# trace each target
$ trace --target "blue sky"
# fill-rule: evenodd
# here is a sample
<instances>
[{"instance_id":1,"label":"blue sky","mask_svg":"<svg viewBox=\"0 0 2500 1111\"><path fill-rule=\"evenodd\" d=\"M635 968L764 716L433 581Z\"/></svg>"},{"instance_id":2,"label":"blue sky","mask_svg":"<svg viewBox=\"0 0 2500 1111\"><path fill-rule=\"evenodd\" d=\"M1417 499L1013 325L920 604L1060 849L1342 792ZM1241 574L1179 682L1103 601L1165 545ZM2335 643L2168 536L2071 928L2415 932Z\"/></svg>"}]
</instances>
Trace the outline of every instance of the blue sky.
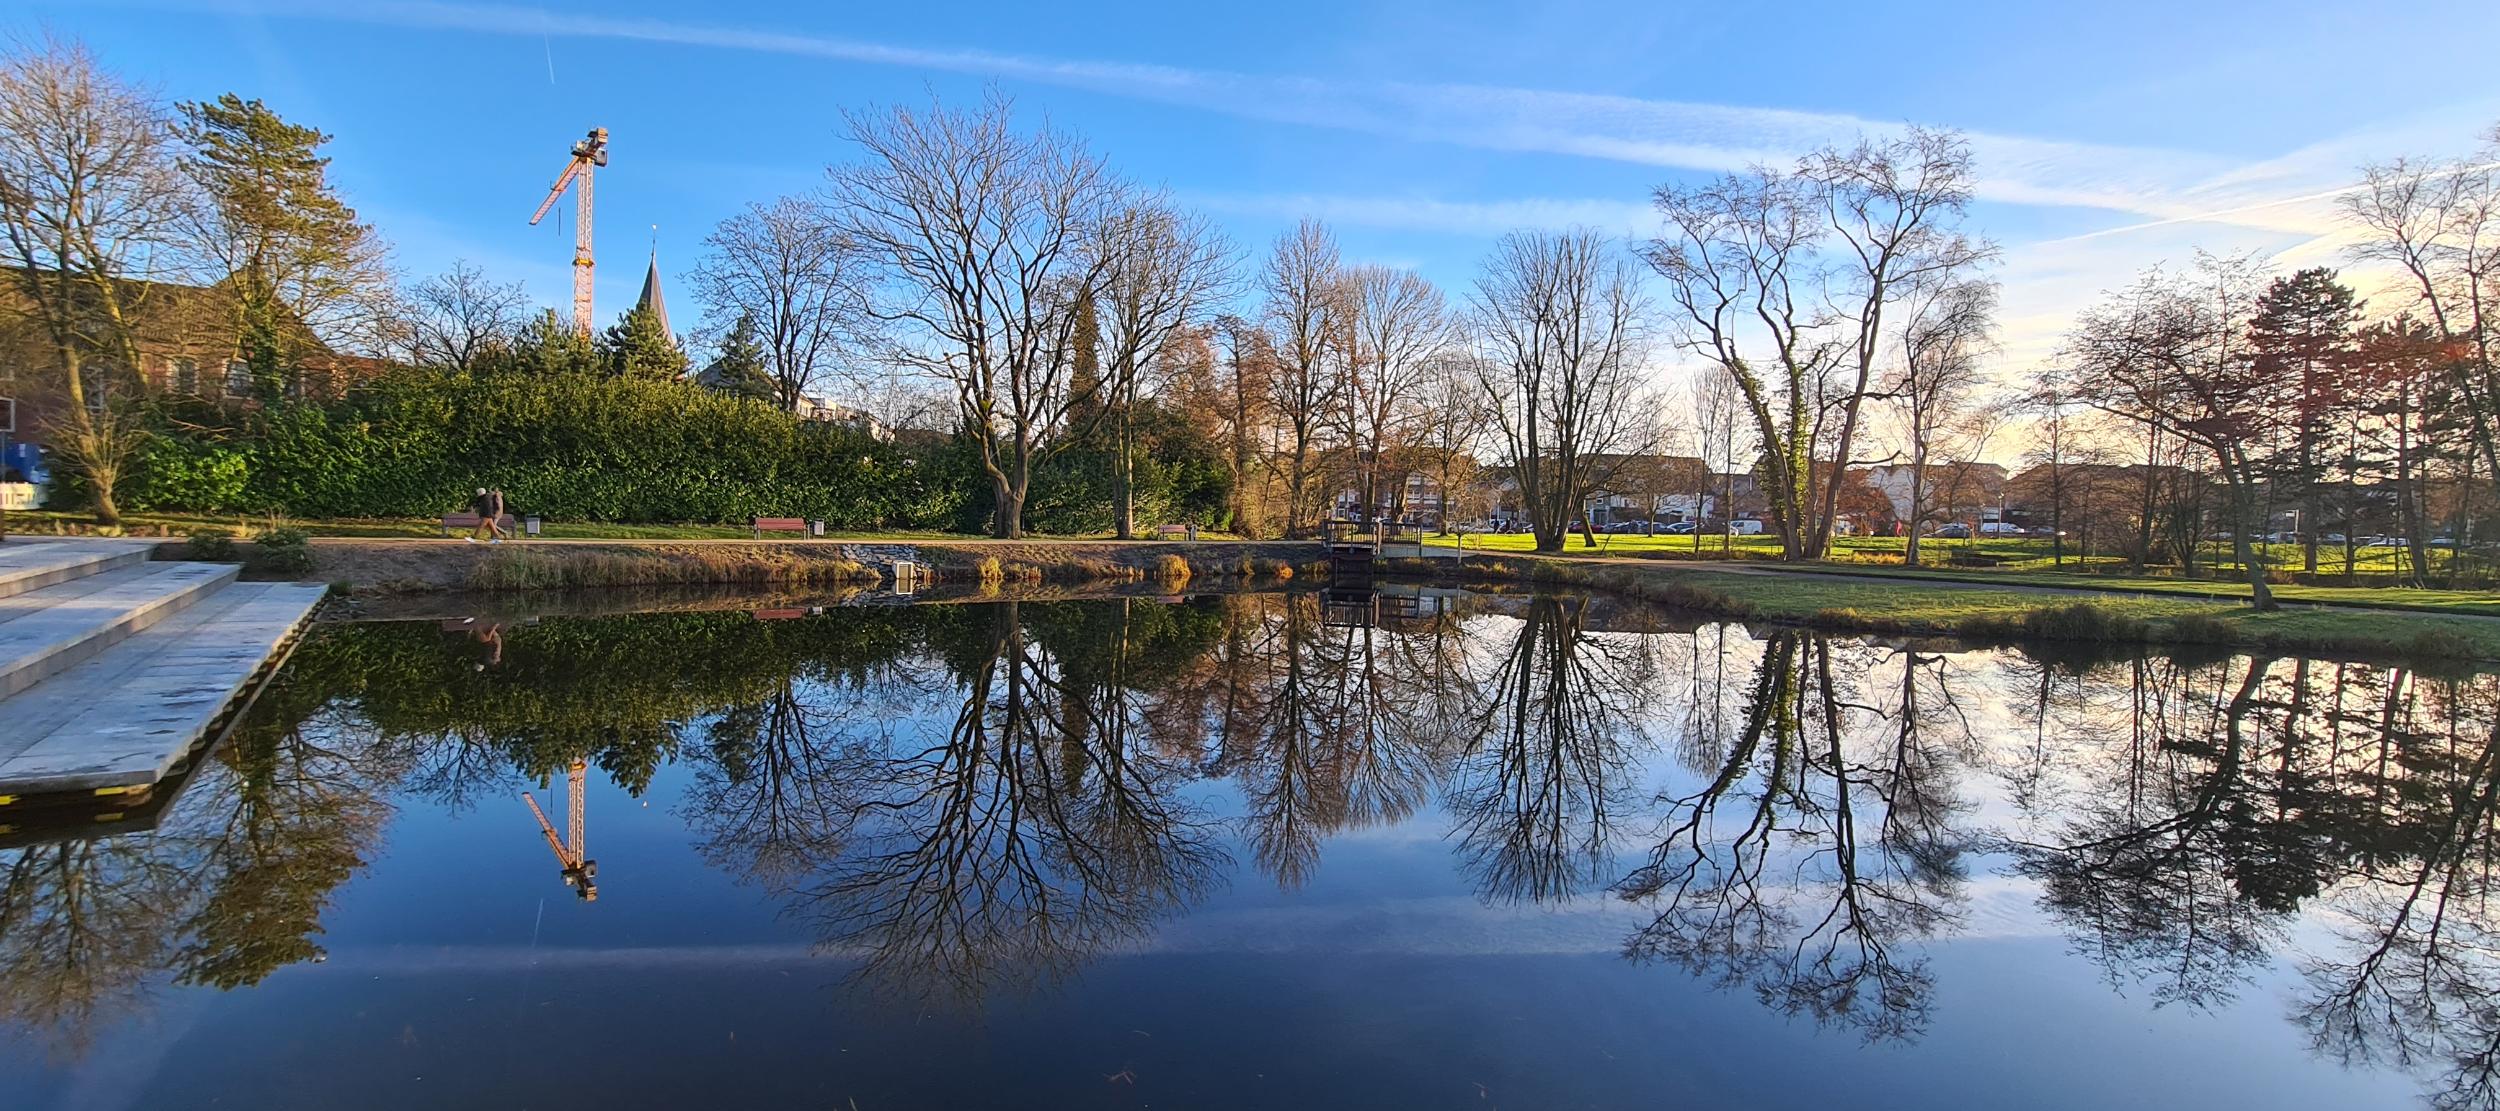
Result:
<instances>
[{"instance_id":1,"label":"blue sky","mask_svg":"<svg viewBox=\"0 0 2500 1111\"><path fill-rule=\"evenodd\" d=\"M10 4L9 24L81 37L121 74L184 100L235 91L335 134L335 175L415 277L467 258L552 305L566 296L569 229L524 223L583 129L610 127L615 163L599 177L600 316L622 310L639 282L654 223L664 272L673 278L696 259L706 230L745 203L813 187L828 162L849 158L838 110L878 103L971 99L994 83L1026 114L1082 133L1131 177L1166 185L1255 251L1303 212L1335 225L1352 257L1415 267L1457 294L1496 235L1510 226L1588 224L1639 235L1650 188L1910 121L1969 133L1983 178L1973 226L2003 244L2009 359L2042 353L2075 307L2143 266L2207 249L2265 251L2287 266L2337 262L2342 236L2321 193L2349 183L2358 163L2407 153L2463 154L2500 116L2488 53L2500 36L2500 3L1729 4L1580 0L1526 6L1455 3L762 4L571 0L535 6L383 0L94 0ZM687 328L696 308L682 291L671 304Z\"/></svg>"}]
</instances>

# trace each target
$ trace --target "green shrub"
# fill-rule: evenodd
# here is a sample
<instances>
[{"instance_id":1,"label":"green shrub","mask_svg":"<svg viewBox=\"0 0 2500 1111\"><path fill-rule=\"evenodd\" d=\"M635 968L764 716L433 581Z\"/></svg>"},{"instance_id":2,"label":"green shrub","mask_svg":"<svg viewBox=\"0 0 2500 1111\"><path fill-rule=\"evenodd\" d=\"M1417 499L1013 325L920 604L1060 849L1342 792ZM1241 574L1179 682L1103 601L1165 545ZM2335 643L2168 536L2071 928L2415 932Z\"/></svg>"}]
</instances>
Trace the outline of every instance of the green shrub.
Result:
<instances>
[{"instance_id":1,"label":"green shrub","mask_svg":"<svg viewBox=\"0 0 2500 1111\"><path fill-rule=\"evenodd\" d=\"M117 500L126 510L218 512L245 508L250 469L248 456L242 451L177 436L153 435L133 460L129 472L116 488Z\"/></svg>"},{"instance_id":2,"label":"green shrub","mask_svg":"<svg viewBox=\"0 0 2500 1111\"><path fill-rule=\"evenodd\" d=\"M237 562L237 549L233 533L228 529L213 526L195 529L189 533L184 555L187 560L206 562Z\"/></svg>"},{"instance_id":3,"label":"green shrub","mask_svg":"<svg viewBox=\"0 0 2500 1111\"><path fill-rule=\"evenodd\" d=\"M2220 617L2205 613L2188 613L2169 619L2166 628L2166 638L2174 642L2221 645L2236 644L2240 639L2236 625Z\"/></svg>"},{"instance_id":4,"label":"green shrub","mask_svg":"<svg viewBox=\"0 0 2500 1111\"><path fill-rule=\"evenodd\" d=\"M909 451L831 423L800 421L772 406L676 382L616 379L580 373L469 375L405 370L386 375L335 407L293 406L232 431L250 455L244 505L309 517L430 516L460 508L478 485L504 489L511 511L559 520L738 523L756 515L823 518L837 528L953 528L969 499L987 492L954 444ZM162 508L206 509L203 504L166 505Z\"/></svg>"},{"instance_id":5,"label":"green shrub","mask_svg":"<svg viewBox=\"0 0 2500 1111\"><path fill-rule=\"evenodd\" d=\"M1639 592L1643 598L1670 607L1726 616L1747 617L1754 614L1755 607L1722 592L1679 582L1669 582L1646 587ZM1825 613L1847 613L1855 616L1854 610L1831 611L1826 609Z\"/></svg>"},{"instance_id":6,"label":"green shrub","mask_svg":"<svg viewBox=\"0 0 2500 1111\"><path fill-rule=\"evenodd\" d=\"M883 442L840 424L799 420L772 405L673 381L615 378L559 363L529 369L459 374L402 367L359 385L347 401L280 406L242 412L212 404L167 402L151 409L155 434L130 465L116 493L126 510L177 512L272 512L300 518L427 517L461 508L478 485L501 488L512 511L559 521L735 524L760 515L824 519L835 529L985 530L991 510L991 489L975 440ZM1229 525L1230 475L1217 448L1179 416L1148 405L1138 421L1132 489L1139 522ZM1116 454L1098 434L1037 466L1024 523L1040 532L1096 531L1110 527ZM56 494L65 505L87 498L73 473Z\"/></svg>"},{"instance_id":7,"label":"green shrub","mask_svg":"<svg viewBox=\"0 0 2500 1111\"><path fill-rule=\"evenodd\" d=\"M2466 637L2454 630L2434 627L2424 629L2414 636L2407 648L2408 654L2418 662L2436 662L2444 664L2462 664L2477 658L2474 644Z\"/></svg>"},{"instance_id":8,"label":"green shrub","mask_svg":"<svg viewBox=\"0 0 2500 1111\"><path fill-rule=\"evenodd\" d=\"M311 534L304 529L282 526L273 526L255 534L256 568L269 573L287 575L303 574L312 570L315 565L310 549Z\"/></svg>"},{"instance_id":9,"label":"green shrub","mask_svg":"<svg viewBox=\"0 0 2500 1111\"><path fill-rule=\"evenodd\" d=\"M2143 620L2079 601L2063 605L2038 607L2015 615L1976 615L1963 621L1956 630L1963 635L1983 639L2025 638L2110 644L2147 640L2148 628Z\"/></svg>"}]
</instances>

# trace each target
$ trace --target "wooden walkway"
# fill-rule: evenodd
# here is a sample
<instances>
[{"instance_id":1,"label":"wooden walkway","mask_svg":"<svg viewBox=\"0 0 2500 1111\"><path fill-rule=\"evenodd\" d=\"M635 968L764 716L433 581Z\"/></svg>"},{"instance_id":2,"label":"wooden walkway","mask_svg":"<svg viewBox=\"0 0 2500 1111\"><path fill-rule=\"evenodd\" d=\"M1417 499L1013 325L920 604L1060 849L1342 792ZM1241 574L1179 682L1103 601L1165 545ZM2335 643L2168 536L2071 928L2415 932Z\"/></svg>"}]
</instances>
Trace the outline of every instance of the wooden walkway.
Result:
<instances>
[{"instance_id":1,"label":"wooden walkway","mask_svg":"<svg viewBox=\"0 0 2500 1111\"><path fill-rule=\"evenodd\" d=\"M236 565L146 561L151 542L96 540L19 540L0 543L0 805L19 805L31 796L133 794L145 791L190 760L236 696L304 623L327 588L319 584L238 583Z\"/></svg>"}]
</instances>

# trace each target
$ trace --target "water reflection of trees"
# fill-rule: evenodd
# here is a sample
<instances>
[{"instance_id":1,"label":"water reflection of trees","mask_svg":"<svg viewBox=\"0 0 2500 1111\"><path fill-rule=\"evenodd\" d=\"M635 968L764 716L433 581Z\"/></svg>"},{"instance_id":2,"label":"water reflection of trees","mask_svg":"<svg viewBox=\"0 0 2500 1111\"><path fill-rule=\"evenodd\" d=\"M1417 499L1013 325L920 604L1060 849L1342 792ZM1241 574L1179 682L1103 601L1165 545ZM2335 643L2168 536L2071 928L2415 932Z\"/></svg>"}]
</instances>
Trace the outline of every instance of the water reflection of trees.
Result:
<instances>
[{"instance_id":1,"label":"water reflection of trees","mask_svg":"<svg viewBox=\"0 0 2500 1111\"><path fill-rule=\"evenodd\" d=\"M1870 1038L1911 1037L1924 1028L1932 984L1924 957L1908 947L1954 922L1970 839L1958 826L1953 780L1970 747L1945 682L1946 658L1778 631L1765 641L1725 746L1693 789L1666 793L1647 858L1616 885L1620 895L1655 911L1624 946L1634 960L1670 962L1723 985L1748 987L1775 1010L1857 1028ZM1870 701L1882 689L1895 697Z\"/></svg>"},{"instance_id":2,"label":"water reflection of trees","mask_svg":"<svg viewBox=\"0 0 2500 1111\"><path fill-rule=\"evenodd\" d=\"M1447 619L1425 619L1402 631L1370 622L1332 621L1319 595L1288 595L1244 598L1234 608L1235 633L1221 641L1210 680L1220 692L1214 735L1215 770L1241 785L1248 839L1256 865L1283 886L1299 886L1313 874L1324 839L1337 832L1404 820L1427 802L1441 770L1450 722L1441 714L1460 639Z\"/></svg>"},{"instance_id":3,"label":"water reflection of trees","mask_svg":"<svg viewBox=\"0 0 2500 1111\"><path fill-rule=\"evenodd\" d=\"M771 896L878 989L966 1003L1053 983L1103 952L1141 943L1225 879L1231 843L1268 882L1311 883L1330 837L1443 810L1458 866L1487 903L1553 904L1604 889L1638 914L1624 953L1755 994L1771 1009L1887 1039L1923 1031L1934 990L1925 943L1958 930L1979 860L2033 882L2041 906L2113 984L2173 1006L2221 1007L2275 961L2301 974L2293 1018L2327 1057L2431 1071L2441 1107L2495 1107L2500 985L2490 877L2500 788L2500 678L2433 679L2391 667L2273 658L2087 660L1934 650L1721 624L1666 636L1657 614L1581 597L1485 597L1354 621L1310 594L893 608L789 622L702 612L469 630L428 624L333 628L303 647L286 678L155 832L0 850L0 1018L69 1051L164 981L242 987L321 953L320 921L336 890L370 861L393 795L449 806L508 805L507 791L585 761L636 793L669 763L684 774L679 806L708 862ZM1980 820L1978 794L2010 810Z\"/></svg>"},{"instance_id":4,"label":"water reflection of trees","mask_svg":"<svg viewBox=\"0 0 2500 1111\"><path fill-rule=\"evenodd\" d=\"M153 830L119 835L67 836L0 852L0 1027L13 1027L62 1058L81 1054L109 1021L140 1011L154 985L164 979L225 989L255 985L283 966L322 957L320 920L336 889L370 860L387 808L380 800L402 769L388 761L322 740L320 697L291 679L270 688L267 712L242 724L228 744L194 772L179 805Z\"/></svg>"},{"instance_id":5,"label":"water reflection of trees","mask_svg":"<svg viewBox=\"0 0 2500 1111\"><path fill-rule=\"evenodd\" d=\"M1159 641L1132 622L1133 606L1116 603L1109 629L1052 627L1011 604L954 611L934 639L955 691L952 710L848 753L839 771L851 796L822 835L840 851L823 854L824 868L789 888L793 912L814 923L827 947L860 954L864 977L879 986L975 1003L998 986L1027 987L1050 982L1108 947L1138 939L1156 919L1195 900L1224 861L1211 822L1175 789L1192 767L1157 750L1137 724L1127 673L1152 659Z\"/></svg>"},{"instance_id":6,"label":"water reflection of trees","mask_svg":"<svg viewBox=\"0 0 2500 1111\"><path fill-rule=\"evenodd\" d=\"M1648 732L1642 718L1659 676L1658 662L1645 637L1589 633L1587 599L1536 595L1510 630L1489 634L1465 686L1467 732L1475 741L1457 760L1448 790L1461 860L1488 900L1556 902L1614 879L1614 845L1639 744Z\"/></svg>"},{"instance_id":7,"label":"water reflection of trees","mask_svg":"<svg viewBox=\"0 0 2500 1111\"><path fill-rule=\"evenodd\" d=\"M2011 844L2020 871L2041 881L2043 902L2114 982L2144 984L2161 1001L2207 1007L2230 1001L2266 961L2285 956L2305 985L2291 1012L2321 1054L2348 1064L2387 1065L2430 1073L2434 1107L2500 1107L2500 971L2491 884L2495 799L2500 797L2500 682L2429 679L2401 668L2260 658L2191 665L2149 660L2124 665L2123 681L2077 685L2042 708L2066 738ZM2332 945L2298 944L2291 924L2303 912L2326 927Z\"/></svg>"}]
</instances>

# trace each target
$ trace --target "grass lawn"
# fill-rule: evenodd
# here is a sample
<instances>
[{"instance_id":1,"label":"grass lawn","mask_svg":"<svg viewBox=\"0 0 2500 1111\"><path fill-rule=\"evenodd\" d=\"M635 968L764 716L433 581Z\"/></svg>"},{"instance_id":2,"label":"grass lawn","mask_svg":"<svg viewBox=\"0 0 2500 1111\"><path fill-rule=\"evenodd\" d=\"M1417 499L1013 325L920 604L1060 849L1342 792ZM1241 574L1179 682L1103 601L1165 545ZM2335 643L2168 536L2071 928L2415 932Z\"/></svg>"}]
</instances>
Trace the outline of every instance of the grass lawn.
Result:
<instances>
[{"instance_id":1,"label":"grass lawn","mask_svg":"<svg viewBox=\"0 0 2500 1111\"><path fill-rule=\"evenodd\" d=\"M1930 538L1922 542L1922 558L1932 564L1969 556L1987 560L1999 569L2030 571L2123 566L2125 560L2113 555L2080 556L2070 550L2060 562L2047 539L1981 537L1963 540ZM1596 549L1587 549L1576 533L1568 540L1568 554L1664 555L1671 557L1696 557L1693 537L1600 533ZM1832 562L1898 565L1906 550L1906 539L1898 536L1835 537ZM1723 537L1715 534L1702 537L1697 558L1720 558L1724 549L1739 557L1776 558L1781 550L1777 538L1769 535ZM1525 533L1469 534L1464 541L1468 550L1527 552L1534 548L1534 536ZM2397 574L2401 549L2382 546L2357 549L2352 566L2360 574ZM2297 545L2260 545L2258 555L2276 566L2298 568L2303 553ZM2236 568L2229 546L2217 543L2200 548L2200 557L2209 566ZM2338 547L2320 549L2320 574L2344 574L2343 550ZM2447 550L2429 549L2429 565L2436 573L2453 557ZM1452 537L1428 537L1425 542L1447 546L1458 542Z\"/></svg>"},{"instance_id":2,"label":"grass lawn","mask_svg":"<svg viewBox=\"0 0 2500 1111\"><path fill-rule=\"evenodd\" d=\"M2124 564L2112 556L2085 564L2069 556L2062 571L2048 557L2045 540L2004 538L1926 542L1921 554L1933 558L1967 552L2002 561L1993 567L1906 568L1899 563L1905 542L1895 537L1848 537L1835 540L1835 558L1807 565L1774 565L1780 549L1775 537L1733 537L1734 557L1760 569L1820 570L1898 579L2011 584L2107 591L2137 591L2216 599L2244 599L2250 595L2246 583L2230 579L2199 579L2113 573ZM2490 591L2284 584L2272 587L2280 601L2500 616L2500 594ZM1562 554L1581 558L1606 556L1692 558L1692 538L1600 534L1598 549L1588 549L1575 537ZM1523 553L1533 551L1534 538L1523 533L1467 536L1465 549ZM1721 537L1704 537L1701 560L1721 559ZM2364 549L2363 570L2370 571L2370 551L2392 559L2395 549ZM2274 556L2297 561L2298 549L2277 545ZM1455 542L1452 538L1432 538L1426 542L1446 546ZM2083 565L2107 569L2088 573L2075 569ZM2392 561L2378 570L2393 571Z\"/></svg>"},{"instance_id":3,"label":"grass lawn","mask_svg":"<svg viewBox=\"0 0 2500 1111\"><path fill-rule=\"evenodd\" d=\"M2306 650L2452 660L2500 660L2500 621L2418 612L2295 607L2261 614L2229 598L2161 594L2110 593L2066 595L1921 581L1908 574L1860 577L1770 574L1648 561L1495 557L1472 565L1471 573L1579 585L1701 610L1880 632L1962 634L2021 625L2042 611L2085 605L2130 627L2111 636L2069 635L2066 639L2209 643L2292 651ZM2034 586L2034 575L2005 576Z\"/></svg>"},{"instance_id":4,"label":"grass lawn","mask_svg":"<svg viewBox=\"0 0 2500 1111\"><path fill-rule=\"evenodd\" d=\"M2100 591L2138 592L2223 600L2244 600L2252 593L2246 583L2228 580L2191 580L2159 576L2063 573L2052 571L1929 570L1894 567L1842 566L1830 568L1858 575L1894 580L2012 584ZM2500 616L2500 594L2492 591L2278 584L2270 588L2278 602L2364 607L2442 613Z\"/></svg>"}]
</instances>

